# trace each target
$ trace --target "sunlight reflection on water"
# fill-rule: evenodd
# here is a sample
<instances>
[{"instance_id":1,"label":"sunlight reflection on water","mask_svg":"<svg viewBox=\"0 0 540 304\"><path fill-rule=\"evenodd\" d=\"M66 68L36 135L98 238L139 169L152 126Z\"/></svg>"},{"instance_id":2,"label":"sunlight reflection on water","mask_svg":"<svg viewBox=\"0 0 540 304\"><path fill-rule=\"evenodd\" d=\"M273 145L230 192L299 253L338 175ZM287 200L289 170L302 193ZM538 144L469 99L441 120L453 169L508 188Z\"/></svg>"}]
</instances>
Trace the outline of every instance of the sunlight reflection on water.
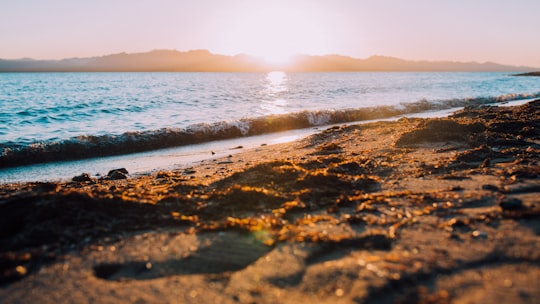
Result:
<instances>
[{"instance_id":1,"label":"sunlight reflection on water","mask_svg":"<svg viewBox=\"0 0 540 304\"><path fill-rule=\"evenodd\" d=\"M265 97L262 101L261 106L260 106L264 114L284 114L289 112L286 109L288 102L286 99L282 98L283 94L288 91L288 77L286 73L281 71L274 71L268 73L265 79Z\"/></svg>"}]
</instances>

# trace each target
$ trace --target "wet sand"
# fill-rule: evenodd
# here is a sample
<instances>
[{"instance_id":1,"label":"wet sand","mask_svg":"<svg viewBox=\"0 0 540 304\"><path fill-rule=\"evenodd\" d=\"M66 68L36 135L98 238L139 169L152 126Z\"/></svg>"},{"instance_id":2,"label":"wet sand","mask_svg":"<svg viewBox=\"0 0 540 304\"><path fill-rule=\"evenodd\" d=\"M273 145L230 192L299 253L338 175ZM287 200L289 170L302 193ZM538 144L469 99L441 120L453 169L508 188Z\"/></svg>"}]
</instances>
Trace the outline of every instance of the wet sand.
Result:
<instances>
[{"instance_id":1,"label":"wet sand","mask_svg":"<svg viewBox=\"0 0 540 304\"><path fill-rule=\"evenodd\" d=\"M534 303L540 301L540 204L538 198L540 191L540 99L521 106L467 108L443 119L404 118L397 121L334 127L292 143L263 146L225 157L202 162L194 166L133 178L120 171L99 178L83 175L70 182L11 184L0 185L0 303L112 302L163 303L297 303L301 302L334 303L420 303L473 302Z\"/></svg>"}]
</instances>

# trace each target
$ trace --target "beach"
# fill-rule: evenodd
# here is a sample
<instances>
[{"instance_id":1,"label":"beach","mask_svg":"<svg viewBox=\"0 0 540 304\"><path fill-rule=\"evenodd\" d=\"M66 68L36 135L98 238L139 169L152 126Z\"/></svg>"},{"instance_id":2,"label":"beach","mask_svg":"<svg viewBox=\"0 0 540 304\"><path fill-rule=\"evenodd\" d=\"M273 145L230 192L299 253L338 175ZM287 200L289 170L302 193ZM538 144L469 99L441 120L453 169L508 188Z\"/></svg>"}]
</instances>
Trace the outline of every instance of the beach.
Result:
<instances>
[{"instance_id":1,"label":"beach","mask_svg":"<svg viewBox=\"0 0 540 304\"><path fill-rule=\"evenodd\" d=\"M291 143L265 145L252 149L229 147L236 153L187 166L134 177L121 167L101 177L81 173L68 182L37 182L0 185L0 303L19 303L307 303L536 303L540 302L540 204L538 198L540 191L540 99L520 106L508 107L476 106L463 109L446 118L408 118L357 125L336 126Z\"/></svg>"}]
</instances>

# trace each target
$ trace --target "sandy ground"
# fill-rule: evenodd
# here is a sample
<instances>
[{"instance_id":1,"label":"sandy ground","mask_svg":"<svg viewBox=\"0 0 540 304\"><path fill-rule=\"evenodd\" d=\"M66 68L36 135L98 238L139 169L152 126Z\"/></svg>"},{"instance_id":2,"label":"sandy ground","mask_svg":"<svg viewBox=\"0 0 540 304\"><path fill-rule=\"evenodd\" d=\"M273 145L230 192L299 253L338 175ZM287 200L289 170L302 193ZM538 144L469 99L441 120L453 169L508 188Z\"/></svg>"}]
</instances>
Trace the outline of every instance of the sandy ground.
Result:
<instances>
[{"instance_id":1,"label":"sandy ground","mask_svg":"<svg viewBox=\"0 0 540 304\"><path fill-rule=\"evenodd\" d=\"M0 186L0 303L407 303L540 303L540 297L540 165L540 99L519 107L487 107L466 109L444 119L412 119L332 128L293 143L259 147L223 158L201 162L194 166L135 178L116 172L101 178L82 175L67 183L4 184Z\"/></svg>"}]
</instances>

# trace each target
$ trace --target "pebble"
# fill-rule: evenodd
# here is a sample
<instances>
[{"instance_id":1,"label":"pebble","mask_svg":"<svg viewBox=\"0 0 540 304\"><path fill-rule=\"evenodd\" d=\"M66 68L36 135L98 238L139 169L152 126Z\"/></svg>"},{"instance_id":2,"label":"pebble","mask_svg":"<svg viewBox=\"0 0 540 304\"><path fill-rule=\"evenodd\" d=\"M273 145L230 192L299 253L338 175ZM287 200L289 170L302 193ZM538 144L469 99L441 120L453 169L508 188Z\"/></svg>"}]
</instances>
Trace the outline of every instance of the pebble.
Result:
<instances>
[{"instance_id":1,"label":"pebble","mask_svg":"<svg viewBox=\"0 0 540 304\"><path fill-rule=\"evenodd\" d=\"M26 275L28 271L27 271L26 267L20 265L15 268L15 273L16 271L17 275L22 276Z\"/></svg>"},{"instance_id":2,"label":"pebble","mask_svg":"<svg viewBox=\"0 0 540 304\"><path fill-rule=\"evenodd\" d=\"M127 169L125 168L117 168L119 169L114 169L109 171L108 173L108 177L109 176L115 172L119 172L123 173L127 175L128 173Z\"/></svg>"},{"instance_id":3,"label":"pebble","mask_svg":"<svg viewBox=\"0 0 540 304\"><path fill-rule=\"evenodd\" d=\"M73 177L72 180L72 181L77 182L87 182L92 181L92 180L91 176L87 173L82 173L81 175Z\"/></svg>"},{"instance_id":4,"label":"pebble","mask_svg":"<svg viewBox=\"0 0 540 304\"><path fill-rule=\"evenodd\" d=\"M128 179L127 178L128 171L124 168L120 168L118 169L114 169L109 171L107 175L108 178L112 180Z\"/></svg>"},{"instance_id":5,"label":"pebble","mask_svg":"<svg viewBox=\"0 0 540 304\"><path fill-rule=\"evenodd\" d=\"M189 175L194 174L197 172L194 169L190 168L189 169L185 169L183 172L184 175Z\"/></svg>"},{"instance_id":6,"label":"pebble","mask_svg":"<svg viewBox=\"0 0 540 304\"><path fill-rule=\"evenodd\" d=\"M482 231L476 230L472 232L472 236L475 238L480 239L487 239L488 235L487 233Z\"/></svg>"}]
</instances>

